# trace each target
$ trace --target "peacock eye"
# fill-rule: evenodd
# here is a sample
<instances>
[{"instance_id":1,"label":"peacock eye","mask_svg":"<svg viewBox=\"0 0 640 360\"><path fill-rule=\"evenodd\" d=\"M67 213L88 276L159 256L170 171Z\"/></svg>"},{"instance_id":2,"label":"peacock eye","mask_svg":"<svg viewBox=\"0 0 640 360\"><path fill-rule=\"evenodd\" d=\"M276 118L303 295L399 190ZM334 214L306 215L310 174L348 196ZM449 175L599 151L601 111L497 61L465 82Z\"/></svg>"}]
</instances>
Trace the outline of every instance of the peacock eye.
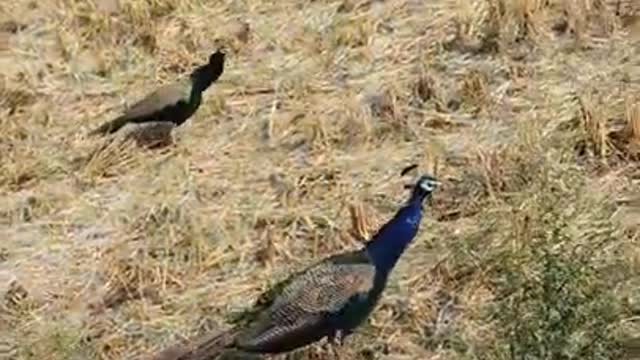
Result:
<instances>
[{"instance_id":1,"label":"peacock eye","mask_svg":"<svg viewBox=\"0 0 640 360\"><path fill-rule=\"evenodd\" d=\"M422 182L421 182L419 186L425 191L430 192L434 191L438 184L438 181L437 181L430 179L426 179Z\"/></svg>"}]
</instances>

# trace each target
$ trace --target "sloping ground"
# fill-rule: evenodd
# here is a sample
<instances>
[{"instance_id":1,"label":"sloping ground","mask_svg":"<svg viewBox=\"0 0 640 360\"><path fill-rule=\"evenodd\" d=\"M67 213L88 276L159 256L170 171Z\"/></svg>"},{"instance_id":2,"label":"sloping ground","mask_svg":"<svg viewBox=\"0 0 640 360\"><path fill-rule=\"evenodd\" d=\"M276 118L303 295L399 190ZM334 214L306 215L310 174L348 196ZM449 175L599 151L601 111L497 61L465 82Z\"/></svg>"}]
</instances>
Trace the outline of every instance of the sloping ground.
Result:
<instances>
[{"instance_id":1,"label":"sloping ground","mask_svg":"<svg viewBox=\"0 0 640 360\"><path fill-rule=\"evenodd\" d=\"M1 154L0 159L0 284L3 298L0 310L0 353L16 359L84 359L141 358L180 339L225 328L233 313L246 307L269 284L321 256L359 246L359 240L392 215L406 195L399 170L413 161L446 181L435 197L418 238L403 258L380 305L368 325L346 342L343 359L497 359L514 358L619 359L620 340L640 332L639 161L640 157L640 11L633 2L584 0L528 1L227 1L98 1L47 0L0 5ZM216 38L228 38L235 46L223 76L207 93L200 111L176 132L176 146L163 151L147 151L86 138L83 134L162 82L169 81L206 59ZM325 359L331 353L319 345L280 358ZM243 20L251 26L244 34Z\"/></svg>"}]
</instances>

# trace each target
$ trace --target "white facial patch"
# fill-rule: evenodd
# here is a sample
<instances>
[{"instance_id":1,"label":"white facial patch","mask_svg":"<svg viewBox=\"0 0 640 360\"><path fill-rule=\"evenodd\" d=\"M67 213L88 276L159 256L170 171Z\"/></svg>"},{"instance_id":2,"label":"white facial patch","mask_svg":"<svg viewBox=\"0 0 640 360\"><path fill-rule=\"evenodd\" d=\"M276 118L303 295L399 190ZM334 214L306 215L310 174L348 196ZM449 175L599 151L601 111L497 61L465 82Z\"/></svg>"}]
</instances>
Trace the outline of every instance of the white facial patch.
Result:
<instances>
[{"instance_id":1,"label":"white facial patch","mask_svg":"<svg viewBox=\"0 0 640 360\"><path fill-rule=\"evenodd\" d=\"M434 190L435 185L432 181L428 180L427 180L420 183L420 187L424 190L429 192Z\"/></svg>"}]
</instances>

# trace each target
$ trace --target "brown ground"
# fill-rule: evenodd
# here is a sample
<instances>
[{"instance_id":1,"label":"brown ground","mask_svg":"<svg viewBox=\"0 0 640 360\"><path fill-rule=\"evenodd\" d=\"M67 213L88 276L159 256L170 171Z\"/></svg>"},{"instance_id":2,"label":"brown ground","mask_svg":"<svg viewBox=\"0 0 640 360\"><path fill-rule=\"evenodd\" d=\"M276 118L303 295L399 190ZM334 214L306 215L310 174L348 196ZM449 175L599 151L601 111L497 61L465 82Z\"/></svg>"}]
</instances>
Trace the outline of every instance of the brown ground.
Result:
<instances>
[{"instance_id":1,"label":"brown ground","mask_svg":"<svg viewBox=\"0 0 640 360\"><path fill-rule=\"evenodd\" d=\"M78 0L23 1L0 3L0 287L0 358L31 359L138 359L183 338L225 328L233 312L249 306L257 294L278 279L317 258L359 246L359 239L393 214L407 194L399 169L413 162L444 180L417 238L397 268L380 306L367 324L342 349L345 359L523 359L618 359L618 340L640 332L640 101L640 5L631 0L494 0L298 1L97 0L96 4ZM147 151L86 138L84 134L154 88L206 60L215 39L222 37L234 42L225 73L206 94L202 107L190 121L175 131L176 145L165 150ZM315 346L290 355L289 359L318 359L330 357L323 347Z\"/></svg>"}]
</instances>

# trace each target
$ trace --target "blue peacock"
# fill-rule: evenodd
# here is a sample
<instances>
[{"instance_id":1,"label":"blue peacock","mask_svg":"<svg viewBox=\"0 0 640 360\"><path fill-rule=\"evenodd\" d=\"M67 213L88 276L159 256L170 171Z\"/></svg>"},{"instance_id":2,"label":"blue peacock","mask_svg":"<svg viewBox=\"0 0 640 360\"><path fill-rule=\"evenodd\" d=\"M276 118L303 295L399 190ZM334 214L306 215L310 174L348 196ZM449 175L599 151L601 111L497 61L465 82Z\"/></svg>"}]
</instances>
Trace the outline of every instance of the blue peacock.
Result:
<instances>
[{"instance_id":1,"label":"blue peacock","mask_svg":"<svg viewBox=\"0 0 640 360\"><path fill-rule=\"evenodd\" d=\"M410 185L412 192L406 204L398 210L394 217L380 228L362 249L330 256L285 279L260 296L252 309L245 312L238 319L234 328L226 332L206 338L192 346L184 348L171 356L159 357L155 359L194 360L215 359L224 352L230 350L253 354L274 354L292 351L320 340L326 337L330 344L340 343L365 321L375 307L385 288L389 276L402 254L417 234L423 213L422 206L425 199L429 198L440 182L430 175L422 175L415 184Z\"/></svg>"}]
</instances>

